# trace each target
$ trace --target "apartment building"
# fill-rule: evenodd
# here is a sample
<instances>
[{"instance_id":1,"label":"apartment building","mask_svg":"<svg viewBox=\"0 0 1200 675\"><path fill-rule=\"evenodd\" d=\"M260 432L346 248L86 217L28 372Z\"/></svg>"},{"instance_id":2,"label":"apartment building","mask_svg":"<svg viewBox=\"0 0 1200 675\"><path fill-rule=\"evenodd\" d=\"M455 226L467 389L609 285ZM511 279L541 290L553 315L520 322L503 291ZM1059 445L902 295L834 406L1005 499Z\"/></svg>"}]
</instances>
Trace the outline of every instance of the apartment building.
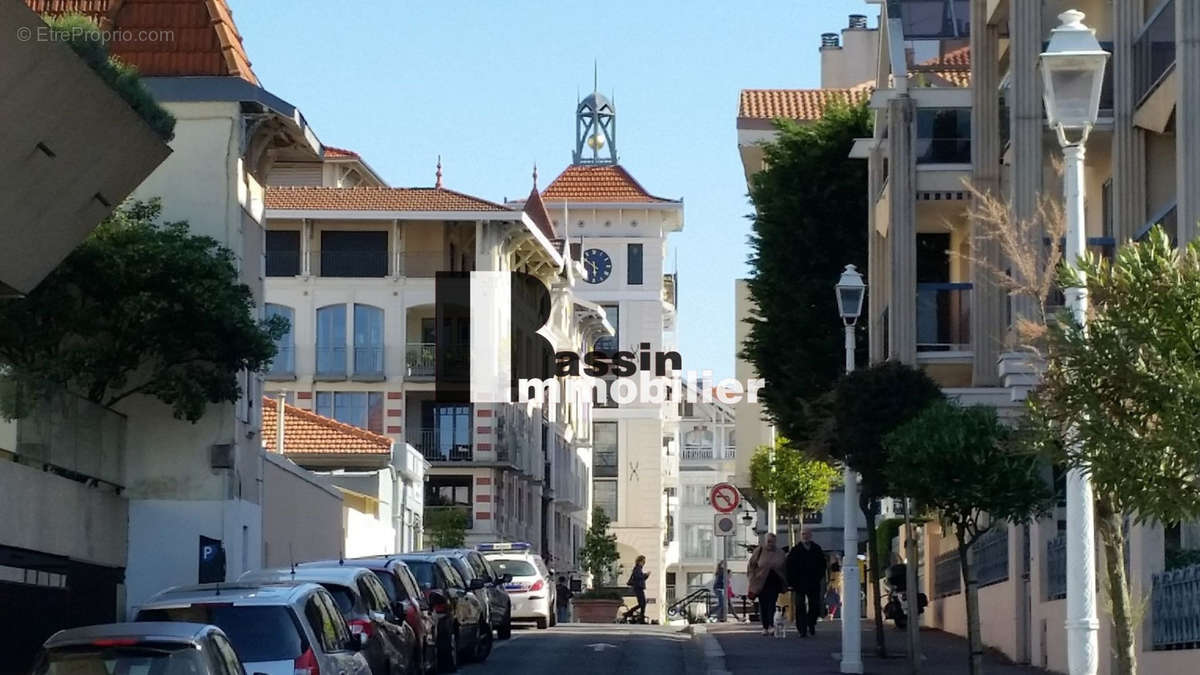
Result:
<instances>
[{"instance_id":1,"label":"apartment building","mask_svg":"<svg viewBox=\"0 0 1200 675\"><path fill-rule=\"evenodd\" d=\"M470 343L475 317L438 324L434 282L438 272L530 271L549 287L555 304L551 324L560 349L570 349L603 323L601 311L573 297L574 264L535 199L522 211L443 187L439 162L434 187L388 188L356 152L328 149L321 161L277 163L266 192L266 312L288 318L292 326L267 377L273 396L281 392L296 406L392 438L399 447L413 446L429 464L424 487L424 510L453 509L466 516L468 544L496 541L528 541L562 569L573 569L586 524L591 453L588 408L583 401L564 400L555 405L468 402L448 403L437 397L438 339L453 338L470 344L471 359L499 359L509 342ZM488 325L507 332L509 309L497 307L488 312Z\"/></svg>"},{"instance_id":2,"label":"apartment building","mask_svg":"<svg viewBox=\"0 0 1200 675\"><path fill-rule=\"evenodd\" d=\"M1112 53L1101 97L1100 119L1089 140L1085 168L1087 243L1102 256L1161 222L1180 242L1193 240L1199 218L1197 146L1200 141L1200 88L1195 71L1200 53L1200 4L1173 0L1056 1L980 0L882 2L876 83L869 103L877 115L873 138L857 141L852 155L869 161L869 331L872 362L891 358L922 367L960 403L993 405L1004 415L1019 414L1022 399L1036 379L1024 357L1006 351L1011 324L1029 308L1007 295L987 269L1005 269L1000 251L992 245L971 246L981 227L970 220L964 180L1007 199L1017 218L1031 218L1043 194L1058 199L1063 185L1053 166L1061 155L1056 138L1045 122L1038 59L1059 13L1070 8L1082 10L1102 45ZM998 529L973 552L985 586L981 591L984 641L1019 661L1066 671L1064 510L1061 505L1051 517L1028 526ZM1169 628L1186 617L1170 615L1172 603L1196 606L1183 599L1178 572L1164 574L1169 553L1195 546L1193 525L1132 525L1128 563L1134 598L1148 598L1149 607L1138 636L1141 667L1152 673L1184 673L1193 657L1186 650L1199 636ZM933 601L925 620L952 632L966 631L951 539L932 525L926 529L921 566L924 585ZM930 62L958 68L962 77L933 79L926 75ZM1101 655L1107 654L1109 622L1101 617ZM1100 673L1112 671L1110 659L1102 656Z\"/></svg>"},{"instance_id":3,"label":"apartment building","mask_svg":"<svg viewBox=\"0 0 1200 675\"><path fill-rule=\"evenodd\" d=\"M576 293L582 299L601 307L614 333L586 343L589 350L610 354L620 351L659 353L676 350L677 276L665 271L669 235L683 229L683 201L651 195L618 160L615 107L609 99L596 91L581 100L576 109L576 135L573 161L539 194L555 226L579 249L585 272ZM593 465L590 486L594 505L609 514L625 572L632 569L636 556L645 554L651 575L647 591L649 616L663 618L667 568L677 549L668 533L668 505L678 472L678 423L675 403L618 403L612 397L598 402L592 412Z\"/></svg>"}]
</instances>

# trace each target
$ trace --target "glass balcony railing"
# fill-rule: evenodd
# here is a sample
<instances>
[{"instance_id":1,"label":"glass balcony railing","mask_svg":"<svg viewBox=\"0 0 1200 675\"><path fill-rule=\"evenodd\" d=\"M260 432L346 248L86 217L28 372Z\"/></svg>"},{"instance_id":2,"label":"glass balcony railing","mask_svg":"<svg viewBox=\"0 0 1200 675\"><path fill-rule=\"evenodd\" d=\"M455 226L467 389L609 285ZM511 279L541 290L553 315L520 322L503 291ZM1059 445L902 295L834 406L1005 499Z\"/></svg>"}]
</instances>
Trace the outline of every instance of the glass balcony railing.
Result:
<instances>
[{"instance_id":1,"label":"glass balcony railing","mask_svg":"<svg viewBox=\"0 0 1200 675\"><path fill-rule=\"evenodd\" d=\"M345 344L332 346L318 345L316 349L316 376L323 379L336 378L345 378L347 373L347 353Z\"/></svg>"},{"instance_id":2,"label":"glass balcony railing","mask_svg":"<svg viewBox=\"0 0 1200 675\"><path fill-rule=\"evenodd\" d=\"M126 420L124 416L77 396L51 386L50 390L38 399L21 402L20 418L13 420L0 419L0 432L8 425L15 425L15 460L68 479L84 482L95 480L116 486L124 486L124 472ZM15 400L19 397L10 381L0 379L0 394Z\"/></svg>"},{"instance_id":3,"label":"glass balcony railing","mask_svg":"<svg viewBox=\"0 0 1200 675\"><path fill-rule=\"evenodd\" d=\"M354 378L362 380L377 380L385 378L384 361L384 347L379 345L373 346L354 346Z\"/></svg>"},{"instance_id":4,"label":"glass balcony railing","mask_svg":"<svg viewBox=\"0 0 1200 675\"><path fill-rule=\"evenodd\" d=\"M267 249L265 256L265 275L269 277L278 277L297 276L301 274L301 252L295 249L275 250Z\"/></svg>"},{"instance_id":5,"label":"glass balcony railing","mask_svg":"<svg viewBox=\"0 0 1200 675\"><path fill-rule=\"evenodd\" d=\"M973 285L969 283L918 283L917 288L917 351L922 352L970 351L970 304Z\"/></svg>"},{"instance_id":6,"label":"glass balcony railing","mask_svg":"<svg viewBox=\"0 0 1200 675\"><path fill-rule=\"evenodd\" d=\"M433 377L436 373L436 343L411 342L406 344L406 368L407 376L412 378L425 377Z\"/></svg>"},{"instance_id":7,"label":"glass balcony railing","mask_svg":"<svg viewBox=\"0 0 1200 675\"><path fill-rule=\"evenodd\" d=\"M917 164L971 164L971 143L970 138L918 138L915 145L916 159Z\"/></svg>"},{"instance_id":8,"label":"glass balcony railing","mask_svg":"<svg viewBox=\"0 0 1200 675\"><path fill-rule=\"evenodd\" d=\"M420 429L415 432L416 443L414 443L425 459L432 462L468 462L473 460L472 443L469 431L458 433L444 433L439 429Z\"/></svg>"},{"instance_id":9,"label":"glass balcony railing","mask_svg":"<svg viewBox=\"0 0 1200 675\"><path fill-rule=\"evenodd\" d=\"M1151 15L1134 43L1133 51L1134 67L1134 98L1140 103L1156 86L1174 64L1176 59L1175 0L1164 0Z\"/></svg>"},{"instance_id":10,"label":"glass balcony railing","mask_svg":"<svg viewBox=\"0 0 1200 675\"><path fill-rule=\"evenodd\" d=\"M319 265L311 271L320 277L364 278L377 278L389 276L389 255L386 249L345 250L328 250L314 251L312 258Z\"/></svg>"}]
</instances>

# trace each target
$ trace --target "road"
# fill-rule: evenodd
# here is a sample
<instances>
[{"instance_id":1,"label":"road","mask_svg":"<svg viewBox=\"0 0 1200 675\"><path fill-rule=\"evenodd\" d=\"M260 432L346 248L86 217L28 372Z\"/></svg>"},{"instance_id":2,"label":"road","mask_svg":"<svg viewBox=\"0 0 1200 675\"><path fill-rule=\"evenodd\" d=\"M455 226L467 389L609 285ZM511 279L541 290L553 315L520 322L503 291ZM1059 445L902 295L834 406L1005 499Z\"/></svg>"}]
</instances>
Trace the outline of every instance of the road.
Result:
<instances>
[{"instance_id":1,"label":"road","mask_svg":"<svg viewBox=\"0 0 1200 675\"><path fill-rule=\"evenodd\" d=\"M562 624L547 630L515 628L511 640L498 643L486 663L464 666L460 671L466 675L492 673L517 674L566 673L570 675L611 675L615 673L652 673L656 675L684 675L704 672L703 655L698 645L676 627L570 624Z\"/></svg>"}]
</instances>

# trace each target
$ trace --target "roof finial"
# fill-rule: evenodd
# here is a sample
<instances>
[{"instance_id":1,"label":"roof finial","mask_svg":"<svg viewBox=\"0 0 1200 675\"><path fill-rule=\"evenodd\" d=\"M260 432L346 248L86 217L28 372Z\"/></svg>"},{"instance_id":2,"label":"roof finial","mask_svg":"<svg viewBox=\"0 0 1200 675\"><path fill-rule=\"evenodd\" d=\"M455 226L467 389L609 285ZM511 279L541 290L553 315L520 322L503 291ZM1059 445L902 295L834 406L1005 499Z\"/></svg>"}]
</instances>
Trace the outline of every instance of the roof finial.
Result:
<instances>
[{"instance_id":1,"label":"roof finial","mask_svg":"<svg viewBox=\"0 0 1200 675\"><path fill-rule=\"evenodd\" d=\"M538 174L536 162L533 165L532 180L533 178L533 187L535 191L537 188Z\"/></svg>"},{"instance_id":2,"label":"roof finial","mask_svg":"<svg viewBox=\"0 0 1200 675\"><path fill-rule=\"evenodd\" d=\"M442 175L443 177L442 168L442 163L440 153L438 156L436 170L436 181L435 188L442 188Z\"/></svg>"},{"instance_id":3,"label":"roof finial","mask_svg":"<svg viewBox=\"0 0 1200 675\"><path fill-rule=\"evenodd\" d=\"M594 59L594 81L593 92L598 94L598 59Z\"/></svg>"}]
</instances>

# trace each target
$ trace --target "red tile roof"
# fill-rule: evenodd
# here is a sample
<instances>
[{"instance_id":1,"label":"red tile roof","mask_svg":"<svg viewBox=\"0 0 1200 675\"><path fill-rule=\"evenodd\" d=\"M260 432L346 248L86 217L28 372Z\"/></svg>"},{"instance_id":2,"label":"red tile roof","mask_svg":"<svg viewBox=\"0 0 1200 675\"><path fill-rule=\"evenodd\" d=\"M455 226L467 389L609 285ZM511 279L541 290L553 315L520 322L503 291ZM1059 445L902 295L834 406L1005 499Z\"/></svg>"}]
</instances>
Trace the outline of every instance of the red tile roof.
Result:
<instances>
[{"instance_id":1,"label":"red tile roof","mask_svg":"<svg viewBox=\"0 0 1200 675\"><path fill-rule=\"evenodd\" d=\"M226 0L24 0L29 7L40 14L58 15L76 13L90 17L106 30L118 30L109 46L110 54L135 67L145 76L237 76L258 86L259 82L254 73ZM144 30L160 33L157 40L145 40L141 35Z\"/></svg>"},{"instance_id":2,"label":"red tile roof","mask_svg":"<svg viewBox=\"0 0 1200 675\"><path fill-rule=\"evenodd\" d=\"M738 118L769 119L784 118L796 120L813 120L820 119L826 106L835 101L853 104L859 103L870 95L870 89L864 86L851 89L759 89L741 90Z\"/></svg>"},{"instance_id":3,"label":"red tile roof","mask_svg":"<svg viewBox=\"0 0 1200 675\"><path fill-rule=\"evenodd\" d=\"M265 206L270 209L291 210L370 211L409 211L426 212L449 211L480 212L484 211L513 212L509 208L489 201L444 188L333 187L285 186L271 186L266 189Z\"/></svg>"},{"instance_id":4,"label":"red tile roof","mask_svg":"<svg viewBox=\"0 0 1200 675\"><path fill-rule=\"evenodd\" d=\"M341 148L330 146L324 146L324 157L328 159L345 158L361 159L361 156L356 152Z\"/></svg>"},{"instance_id":5,"label":"red tile roof","mask_svg":"<svg viewBox=\"0 0 1200 675\"><path fill-rule=\"evenodd\" d=\"M551 202L573 201L578 202L612 202L616 203L637 202L677 202L649 194L621 165L600 165L570 165L541 192L542 199Z\"/></svg>"},{"instance_id":6,"label":"red tile roof","mask_svg":"<svg viewBox=\"0 0 1200 675\"><path fill-rule=\"evenodd\" d=\"M970 50L969 46L964 46L945 53L939 56L914 65L910 67L910 78L921 80L926 80L926 84L937 86L964 87L969 87L971 80L971 71Z\"/></svg>"},{"instance_id":7,"label":"red tile roof","mask_svg":"<svg viewBox=\"0 0 1200 675\"><path fill-rule=\"evenodd\" d=\"M391 455L393 444L392 439L361 428L343 423L285 403L284 408L284 455L318 455L341 454L364 455ZM267 451L276 452L278 400L263 396L262 401L262 438Z\"/></svg>"}]
</instances>

